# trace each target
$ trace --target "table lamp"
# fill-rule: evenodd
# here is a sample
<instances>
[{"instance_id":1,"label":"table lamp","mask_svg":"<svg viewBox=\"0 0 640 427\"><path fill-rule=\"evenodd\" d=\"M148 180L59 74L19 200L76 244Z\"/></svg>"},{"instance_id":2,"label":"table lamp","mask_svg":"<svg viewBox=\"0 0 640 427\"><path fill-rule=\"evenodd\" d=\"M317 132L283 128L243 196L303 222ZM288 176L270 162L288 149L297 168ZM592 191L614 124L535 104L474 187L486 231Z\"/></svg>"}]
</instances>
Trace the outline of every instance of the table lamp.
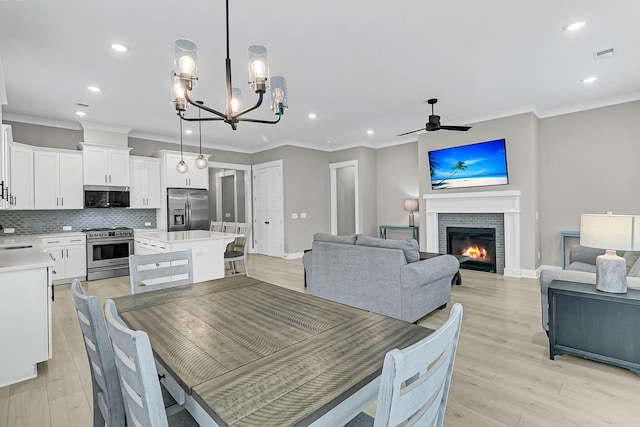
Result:
<instances>
[{"instance_id":1,"label":"table lamp","mask_svg":"<svg viewBox=\"0 0 640 427\"><path fill-rule=\"evenodd\" d=\"M419 208L419 200L410 198L408 199L404 199L404 210L410 212L409 217L409 226L411 227L415 227L415 224L413 212L418 210Z\"/></svg>"},{"instance_id":2,"label":"table lamp","mask_svg":"<svg viewBox=\"0 0 640 427\"><path fill-rule=\"evenodd\" d=\"M606 249L606 253L597 257L596 262L596 289L606 292L617 293L627 293L626 260L616 254L616 250L640 250L640 216L624 215L613 215L610 211L605 214L581 214L580 241L581 245L595 248Z\"/></svg>"}]
</instances>

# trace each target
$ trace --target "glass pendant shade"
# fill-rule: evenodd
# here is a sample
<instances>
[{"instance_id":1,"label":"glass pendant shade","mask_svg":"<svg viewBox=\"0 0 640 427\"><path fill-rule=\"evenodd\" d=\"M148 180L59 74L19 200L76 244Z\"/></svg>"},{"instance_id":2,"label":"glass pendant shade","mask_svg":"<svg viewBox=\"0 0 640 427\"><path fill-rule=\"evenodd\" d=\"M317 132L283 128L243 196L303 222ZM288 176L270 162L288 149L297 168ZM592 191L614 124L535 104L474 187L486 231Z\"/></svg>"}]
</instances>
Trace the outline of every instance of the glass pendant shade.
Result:
<instances>
[{"instance_id":1,"label":"glass pendant shade","mask_svg":"<svg viewBox=\"0 0 640 427\"><path fill-rule=\"evenodd\" d=\"M253 90L257 92L264 92L268 84L266 83L269 79L269 71L267 53L267 49L261 45L253 45L248 48L249 60L248 66L249 76L249 83Z\"/></svg>"},{"instance_id":2,"label":"glass pendant shade","mask_svg":"<svg viewBox=\"0 0 640 427\"><path fill-rule=\"evenodd\" d=\"M182 174L186 173L188 170L188 166L184 160L182 160L177 164L176 169L177 171Z\"/></svg>"},{"instance_id":3,"label":"glass pendant shade","mask_svg":"<svg viewBox=\"0 0 640 427\"><path fill-rule=\"evenodd\" d=\"M242 94L241 89L237 88L233 87L235 88L232 88L231 109L232 113L236 113L240 111L242 108Z\"/></svg>"},{"instance_id":4,"label":"glass pendant shade","mask_svg":"<svg viewBox=\"0 0 640 427\"><path fill-rule=\"evenodd\" d=\"M208 162L206 158L205 158L203 154L201 154L196 158L195 163L196 167L199 169L204 169L208 166Z\"/></svg>"},{"instance_id":5,"label":"glass pendant shade","mask_svg":"<svg viewBox=\"0 0 640 427\"><path fill-rule=\"evenodd\" d=\"M185 78L196 78L197 72L197 46L193 41L186 39L178 39L175 41L174 60L174 73Z\"/></svg>"},{"instance_id":6,"label":"glass pendant shade","mask_svg":"<svg viewBox=\"0 0 640 427\"><path fill-rule=\"evenodd\" d=\"M186 111L186 104L185 91L180 82L180 78L174 74L173 70L171 73L171 103L175 105L176 110Z\"/></svg>"},{"instance_id":7,"label":"glass pendant shade","mask_svg":"<svg viewBox=\"0 0 640 427\"><path fill-rule=\"evenodd\" d=\"M271 78L270 96L271 94L271 107L276 115L284 115L284 109L288 108L287 101L287 96L286 79L281 76L275 76Z\"/></svg>"}]
</instances>

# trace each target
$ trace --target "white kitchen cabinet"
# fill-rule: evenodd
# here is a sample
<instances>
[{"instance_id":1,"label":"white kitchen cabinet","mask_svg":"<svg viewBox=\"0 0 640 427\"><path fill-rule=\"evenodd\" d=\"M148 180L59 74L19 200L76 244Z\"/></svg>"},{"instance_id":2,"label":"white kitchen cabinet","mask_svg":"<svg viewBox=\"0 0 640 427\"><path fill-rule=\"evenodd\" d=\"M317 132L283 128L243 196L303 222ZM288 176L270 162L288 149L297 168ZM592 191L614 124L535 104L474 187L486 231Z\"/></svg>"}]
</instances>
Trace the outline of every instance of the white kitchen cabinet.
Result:
<instances>
[{"instance_id":1,"label":"white kitchen cabinet","mask_svg":"<svg viewBox=\"0 0 640 427\"><path fill-rule=\"evenodd\" d=\"M129 151L132 149L125 147L111 147L86 144L82 144L83 158L83 169L84 185L109 186L130 186L129 158Z\"/></svg>"},{"instance_id":2,"label":"white kitchen cabinet","mask_svg":"<svg viewBox=\"0 0 640 427\"><path fill-rule=\"evenodd\" d=\"M3 349L0 353L0 388L37 376L37 363L48 360L51 356L51 308L50 267L39 265L33 265L22 268L10 268L0 272L0 341Z\"/></svg>"},{"instance_id":3,"label":"white kitchen cabinet","mask_svg":"<svg viewBox=\"0 0 640 427\"><path fill-rule=\"evenodd\" d=\"M9 148L10 150L10 185L9 189L10 199L10 208L22 210L34 209L34 192L33 155L33 147L16 143L12 143Z\"/></svg>"},{"instance_id":4,"label":"white kitchen cabinet","mask_svg":"<svg viewBox=\"0 0 640 427\"><path fill-rule=\"evenodd\" d=\"M130 191L130 208L161 208L161 184L160 180L161 166L161 159L134 156L130 156L130 163L131 182Z\"/></svg>"},{"instance_id":5,"label":"white kitchen cabinet","mask_svg":"<svg viewBox=\"0 0 640 427\"><path fill-rule=\"evenodd\" d=\"M209 189L209 179L208 168L198 169L195 165L195 160L198 156L194 154L183 154L183 158L188 166L188 171L184 174L179 173L176 169L177 164L181 161L181 157L179 153L163 153L166 178L166 188L186 188Z\"/></svg>"},{"instance_id":6,"label":"white kitchen cabinet","mask_svg":"<svg viewBox=\"0 0 640 427\"><path fill-rule=\"evenodd\" d=\"M64 150L34 150L34 167L35 173L34 196L36 209L83 209L83 187L82 176L83 172L82 165L83 158L81 153Z\"/></svg>"},{"instance_id":7,"label":"white kitchen cabinet","mask_svg":"<svg viewBox=\"0 0 640 427\"><path fill-rule=\"evenodd\" d=\"M54 261L52 276L54 284L65 283L70 283L74 279L86 280L87 272L87 268L86 261L87 257L86 250L86 235L75 235L73 236L60 236L42 237L42 243L43 249L51 255Z\"/></svg>"},{"instance_id":8,"label":"white kitchen cabinet","mask_svg":"<svg viewBox=\"0 0 640 427\"><path fill-rule=\"evenodd\" d=\"M9 145L12 141L12 137L11 126L7 125L1 125L0 128L0 209L4 209L9 207L8 198L8 188L10 175L9 172Z\"/></svg>"}]
</instances>

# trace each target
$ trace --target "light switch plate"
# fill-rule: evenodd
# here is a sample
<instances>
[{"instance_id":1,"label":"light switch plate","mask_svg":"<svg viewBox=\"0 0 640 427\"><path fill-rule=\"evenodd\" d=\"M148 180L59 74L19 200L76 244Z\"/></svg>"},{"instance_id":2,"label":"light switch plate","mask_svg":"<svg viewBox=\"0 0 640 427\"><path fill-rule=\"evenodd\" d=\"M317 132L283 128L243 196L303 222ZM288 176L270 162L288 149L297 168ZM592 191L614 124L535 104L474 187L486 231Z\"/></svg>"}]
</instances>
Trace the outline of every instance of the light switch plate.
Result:
<instances>
[{"instance_id":1,"label":"light switch plate","mask_svg":"<svg viewBox=\"0 0 640 427\"><path fill-rule=\"evenodd\" d=\"M72 230L72 226L63 226L63 231L70 231Z\"/></svg>"},{"instance_id":2,"label":"light switch plate","mask_svg":"<svg viewBox=\"0 0 640 427\"><path fill-rule=\"evenodd\" d=\"M147 227L150 227L151 226L151 222L145 222L145 224L143 224Z\"/></svg>"},{"instance_id":3,"label":"light switch plate","mask_svg":"<svg viewBox=\"0 0 640 427\"><path fill-rule=\"evenodd\" d=\"M15 233L15 229L13 228L4 228L4 233L7 234L11 234Z\"/></svg>"},{"instance_id":4,"label":"light switch plate","mask_svg":"<svg viewBox=\"0 0 640 427\"><path fill-rule=\"evenodd\" d=\"M301 213L300 216L301 219L305 219L307 218L307 214L305 213Z\"/></svg>"},{"instance_id":5,"label":"light switch plate","mask_svg":"<svg viewBox=\"0 0 640 427\"><path fill-rule=\"evenodd\" d=\"M298 219L298 214L296 213L292 213L291 218L294 219Z\"/></svg>"}]
</instances>

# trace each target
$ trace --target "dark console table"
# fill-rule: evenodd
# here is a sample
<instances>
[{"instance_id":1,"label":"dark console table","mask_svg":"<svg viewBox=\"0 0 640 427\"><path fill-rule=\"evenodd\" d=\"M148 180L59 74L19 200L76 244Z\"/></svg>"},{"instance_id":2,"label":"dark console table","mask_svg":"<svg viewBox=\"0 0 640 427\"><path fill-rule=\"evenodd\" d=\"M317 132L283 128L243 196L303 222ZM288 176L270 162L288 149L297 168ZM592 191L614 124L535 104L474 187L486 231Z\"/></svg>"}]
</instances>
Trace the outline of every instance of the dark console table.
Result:
<instances>
[{"instance_id":1,"label":"dark console table","mask_svg":"<svg viewBox=\"0 0 640 427\"><path fill-rule=\"evenodd\" d=\"M640 291L629 289L626 294L616 294L597 291L595 285L555 280L550 283L548 291L549 309L549 337L550 359L557 355L570 354L625 368L640 374L640 311Z\"/></svg>"},{"instance_id":2,"label":"dark console table","mask_svg":"<svg viewBox=\"0 0 640 427\"><path fill-rule=\"evenodd\" d=\"M387 230L406 230L412 232L412 238L419 242L419 226L399 226L383 225L379 225L379 236L382 240L387 238Z\"/></svg>"}]
</instances>

